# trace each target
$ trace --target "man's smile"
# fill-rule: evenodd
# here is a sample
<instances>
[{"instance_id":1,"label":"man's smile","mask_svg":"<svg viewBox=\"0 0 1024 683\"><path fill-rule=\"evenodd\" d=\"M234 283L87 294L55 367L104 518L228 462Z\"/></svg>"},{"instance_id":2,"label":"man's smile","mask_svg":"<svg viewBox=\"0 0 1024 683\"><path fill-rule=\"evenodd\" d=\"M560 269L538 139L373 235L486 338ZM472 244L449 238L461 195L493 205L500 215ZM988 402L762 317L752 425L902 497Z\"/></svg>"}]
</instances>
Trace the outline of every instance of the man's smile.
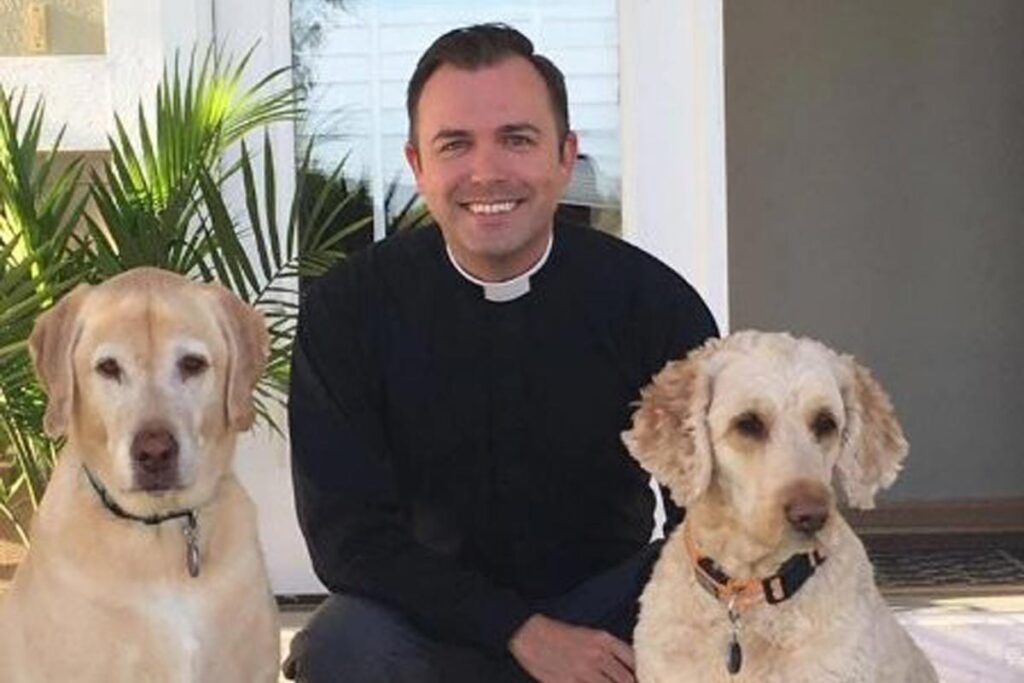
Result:
<instances>
[{"instance_id":1,"label":"man's smile","mask_svg":"<svg viewBox=\"0 0 1024 683\"><path fill-rule=\"evenodd\" d=\"M469 202L459 204L464 208L470 212L477 215L491 215L507 213L513 210L524 201L511 199L509 200L483 202Z\"/></svg>"}]
</instances>

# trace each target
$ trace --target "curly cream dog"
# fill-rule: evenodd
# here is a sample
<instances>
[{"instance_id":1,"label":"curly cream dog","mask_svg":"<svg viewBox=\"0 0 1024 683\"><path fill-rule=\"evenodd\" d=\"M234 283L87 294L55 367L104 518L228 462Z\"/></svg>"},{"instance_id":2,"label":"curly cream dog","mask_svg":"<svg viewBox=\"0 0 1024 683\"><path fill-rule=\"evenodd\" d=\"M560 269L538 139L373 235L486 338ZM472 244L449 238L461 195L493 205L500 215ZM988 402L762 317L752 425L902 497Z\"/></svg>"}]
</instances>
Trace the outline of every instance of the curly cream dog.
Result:
<instances>
[{"instance_id":1,"label":"curly cream dog","mask_svg":"<svg viewBox=\"0 0 1024 683\"><path fill-rule=\"evenodd\" d=\"M681 361L669 363L644 390L630 430L622 435L631 454L688 510L684 523L671 534L643 593L635 643L639 683L926 683L938 681L934 669L891 613L874 584L873 571L861 543L838 512L832 488L834 474L850 505L869 509L877 490L894 482L908 448L887 396L865 368L813 341L781 334L745 332L706 344Z\"/></svg>"},{"instance_id":2,"label":"curly cream dog","mask_svg":"<svg viewBox=\"0 0 1024 683\"><path fill-rule=\"evenodd\" d=\"M276 613L257 538L254 506L230 470L237 433L253 423L252 391L265 363L268 335L261 316L221 286L196 284L176 275L148 268L131 271L96 287L80 286L38 321L29 342L32 358L49 397L44 423L49 434L68 438L32 527L32 545L0 607L0 677L7 683L248 683L276 681L279 642Z\"/></svg>"}]
</instances>

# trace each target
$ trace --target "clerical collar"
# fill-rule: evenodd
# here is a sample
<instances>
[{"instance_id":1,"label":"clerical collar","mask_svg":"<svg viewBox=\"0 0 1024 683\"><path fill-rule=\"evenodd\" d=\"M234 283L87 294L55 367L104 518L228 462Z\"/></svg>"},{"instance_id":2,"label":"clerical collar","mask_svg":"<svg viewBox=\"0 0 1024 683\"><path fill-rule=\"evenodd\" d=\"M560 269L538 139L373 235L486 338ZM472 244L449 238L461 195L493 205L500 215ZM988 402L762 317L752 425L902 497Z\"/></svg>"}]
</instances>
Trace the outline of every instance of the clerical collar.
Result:
<instances>
[{"instance_id":1,"label":"clerical collar","mask_svg":"<svg viewBox=\"0 0 1024 683\"><path fill-rule=\"evenodd\" d=\"M510 279L499 282L489 282L480 280L464 270L456 260L449 246L446 243L446 252L452 265L464 278L483 289L484 298L489 301L501 303L514 300L530 292L530 278L541 269L549 257L553 244L553 233L549 238L545 251L537 262L529 269L523 273Z\"/></svg>"}]
</instances>

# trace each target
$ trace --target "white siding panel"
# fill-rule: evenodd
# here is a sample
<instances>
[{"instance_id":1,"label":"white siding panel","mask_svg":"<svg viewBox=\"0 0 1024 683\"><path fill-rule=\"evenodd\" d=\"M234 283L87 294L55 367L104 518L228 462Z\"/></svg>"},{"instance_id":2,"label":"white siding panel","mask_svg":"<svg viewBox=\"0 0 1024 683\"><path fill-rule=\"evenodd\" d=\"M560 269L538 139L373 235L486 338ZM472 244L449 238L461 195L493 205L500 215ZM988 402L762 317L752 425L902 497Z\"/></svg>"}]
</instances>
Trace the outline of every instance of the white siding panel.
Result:
<instances>
[{"instance_id":1,"label":"white siding panel","mask_svg":"<svg viewBox=\"0 0 1024 683\"><path fill-rule=\"evenodd\" d=\"M571 106L577 106L583 104L608 103L618 106L618 89L616 80L601 76L589 76L574 75L566 77L566 84L572 100Z\"/></svg>"},{"instance_id":2,"label":"white siding panel","mask_svg":"<svg viewBox=\"0 0 1024 683\"><path fill-rule=\"evenodd\" d=\"M371 71L371 61L365 57L334 56L326 59L321 63L316 65L311 72L314 85L314 92L335 86L344 86L369 84L369 75ZM355 100L361 103L368 104L370 100Z\"/></svg>"},{"instance_id":3,"label":"white siding panel","mask_svg":"<svg viewBox=\"0 0 1024 683\"><path fill-rule=\"evenodd\" d=\"M589 20L577 18L559 20L544 21L535 32L536 42L539 48L543 50L550 46L555 46L566 48L617 45L617 25L613 18Z\"/></svg>"},{"instance_id":4,"label":"white siding panel","mask_svg":"<svg viewBox=\"0 0 1024 683\"><path fill-rule=\"evenodd\" d=\"M371 48L371 32L369 28L360 24L349 26L332 26L324 32L322 41L318 49L319 53L323 55L338 55L351 54L364 55L368 54Z\"/></svg>"},{"instance_id":5,"label":"white siding panel","mask_svg":"<svg viewBox=\"0 0 1024 683\"><path fill-rule=\"evenodd\" d=\"M381 85L381 98L383 102L387 103L399 105L404 111L408 76L398 80L385 81ZM409 75L410 75L414 67L410 67Z\"/></svg>"}]
</instances>

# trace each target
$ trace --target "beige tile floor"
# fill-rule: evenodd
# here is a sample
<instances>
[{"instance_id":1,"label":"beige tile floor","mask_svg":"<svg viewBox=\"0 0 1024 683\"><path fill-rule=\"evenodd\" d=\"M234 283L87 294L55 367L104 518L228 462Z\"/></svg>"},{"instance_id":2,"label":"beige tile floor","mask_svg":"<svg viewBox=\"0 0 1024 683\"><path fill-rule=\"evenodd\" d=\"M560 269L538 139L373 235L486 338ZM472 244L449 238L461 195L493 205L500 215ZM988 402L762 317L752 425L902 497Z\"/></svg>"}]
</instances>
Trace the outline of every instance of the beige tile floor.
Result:
<instances>
[{"instance_id":1,"label":"beige tile floor","mask_svg":"<svg viewBox=\"0 0 1024 683\"><path fill-rule=\"evenodd\" d=\"M1024 585L1018 590L992 595L946 597L924 594L898 594L887 597L900 620L931 659L939 672L942 683L1024 683ZM285 612L282 616L281 644L282 654L286 652L291 639L308 617L309 612Z\"/></svg>"},{"instance_id":2,"label":"beige tile floor","mask_svg":"<svg viewBox=\"0 0 1024 683\"><path fill-rule=\"evenodd\" d=\"M1024 586L1016 591L1000 595L945 597L890 597L898 618L933 661L943 683L1024 683Z\"/></svg>"}]
</instances>

